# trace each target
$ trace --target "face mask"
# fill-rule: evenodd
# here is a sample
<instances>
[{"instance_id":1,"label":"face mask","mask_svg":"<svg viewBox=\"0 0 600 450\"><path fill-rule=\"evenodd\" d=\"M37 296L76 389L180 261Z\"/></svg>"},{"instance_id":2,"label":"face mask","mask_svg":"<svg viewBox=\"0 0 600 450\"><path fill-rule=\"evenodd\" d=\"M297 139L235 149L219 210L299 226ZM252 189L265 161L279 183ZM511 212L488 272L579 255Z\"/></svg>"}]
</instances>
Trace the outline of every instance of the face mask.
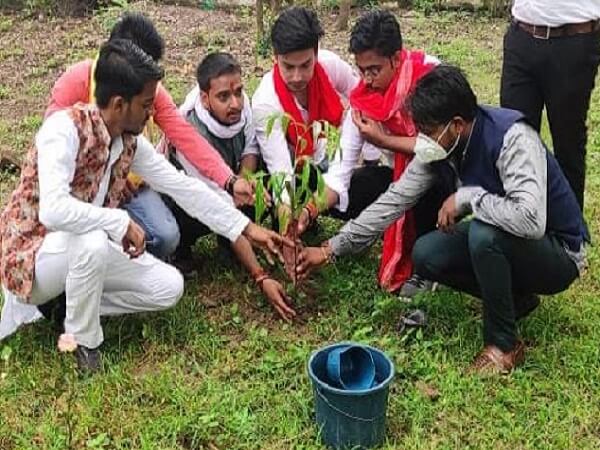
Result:
<instances>
[{"instance_id":1,"label":"face mask","mask_svg":"<svg viewBox=\"0 0 600 450\"><path fill-rule=\"evenodd\" d=\"M429 163L446 159L457 147L460 139L460 135L458 135L452 147L448 150L439 144L439 141L449 128L450 122L449 122L440 135L437 140L434 140L428 136L420 132L417 137L414 149L415 155L420 161L427 164Z\"/></svg>"}]
</instances>

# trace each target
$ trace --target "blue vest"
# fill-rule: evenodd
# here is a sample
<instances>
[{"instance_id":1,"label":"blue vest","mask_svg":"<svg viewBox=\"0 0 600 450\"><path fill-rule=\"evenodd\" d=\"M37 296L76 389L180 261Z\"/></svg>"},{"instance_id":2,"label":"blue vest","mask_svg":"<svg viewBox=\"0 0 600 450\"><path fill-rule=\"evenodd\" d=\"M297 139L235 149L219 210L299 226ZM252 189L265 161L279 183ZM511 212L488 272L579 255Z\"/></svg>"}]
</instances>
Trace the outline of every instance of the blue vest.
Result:
<instances>
[{"instance_id":1,"label":"blue vest","mask_svg":"<svg viewBox=\"0 0 600 450\"><path fill-rule=\"evenodd\" d=\"M511 126L517 122L525 120L524 115L517 111L508 109L480 106L476 118L470 142L463 159L458 169L458 176L464 186L479 186L491 193L501 196L505 195L502 181L496 167L496 163L503 145L505 135ZM582 243L589 240L584 220L575 196L557 161L552 153L546 151L547 157L547 210L546 233L557 237L573 251L579 251ZM442 178L448 180L449 170L449 162L435 164Z\"/></svg>"}]
</instances>

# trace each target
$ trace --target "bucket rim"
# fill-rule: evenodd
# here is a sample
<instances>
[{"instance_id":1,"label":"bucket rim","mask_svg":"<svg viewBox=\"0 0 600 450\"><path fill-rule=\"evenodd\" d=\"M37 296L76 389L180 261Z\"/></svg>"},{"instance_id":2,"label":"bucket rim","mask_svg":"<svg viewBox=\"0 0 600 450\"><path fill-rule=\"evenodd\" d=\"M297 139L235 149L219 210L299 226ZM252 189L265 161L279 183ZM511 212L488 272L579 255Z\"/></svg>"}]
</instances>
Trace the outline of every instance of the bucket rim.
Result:
<instances>
[{"instance_id":1,"label":"bucket rim","mask_svg":"<svg viewBox=\"0 0 600 450\"><path fill-rule=\"evenodd\" d=\"M324 346L312 352L307 365L307 370L311 380L321 387L331 392L342 395L351 396L356 396L374 393L387 388L395 376L395 366L392 360L381 350L367 344L364 344L352 341L343 341ZM390 372L389 376L376 386L371 388L358 390L348 390L337 388L329 384L324 382L317 377L312 368L312 363L317 355L318 354L328 349L336 348L345 345L352 345L361 346L383 355L390 365Z\"/></svg>"}]
</instances>

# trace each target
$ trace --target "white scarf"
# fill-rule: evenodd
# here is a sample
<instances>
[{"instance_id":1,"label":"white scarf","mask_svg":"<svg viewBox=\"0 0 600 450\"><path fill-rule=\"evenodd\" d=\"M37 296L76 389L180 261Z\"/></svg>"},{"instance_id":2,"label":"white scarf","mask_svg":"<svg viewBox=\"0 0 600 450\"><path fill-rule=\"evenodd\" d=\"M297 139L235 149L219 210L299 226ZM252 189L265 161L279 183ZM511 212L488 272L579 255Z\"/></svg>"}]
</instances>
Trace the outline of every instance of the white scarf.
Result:
<instances>
[{"instance_id":1,"label":"white scarf","mask_svg":"<svg viewBox=\"0 0 600 450\"><path fill-rule=\"evenodd\" d=\"M254 153L253 149L256 145L256 138L254 128L252 121L252 112L249 99L244 91L243 96L244 105L242 110L240 122L230 125L225 125L217 121L203 105L200 96L200 90L198 84L187 96L185 100L180 107L180 111L185 117L190 111L194 110L199 120L203 122L212 134L222 139L231 139L243 130L245 134L245 147L243 154L249 153Z\"/></svg>"}]
</instances>

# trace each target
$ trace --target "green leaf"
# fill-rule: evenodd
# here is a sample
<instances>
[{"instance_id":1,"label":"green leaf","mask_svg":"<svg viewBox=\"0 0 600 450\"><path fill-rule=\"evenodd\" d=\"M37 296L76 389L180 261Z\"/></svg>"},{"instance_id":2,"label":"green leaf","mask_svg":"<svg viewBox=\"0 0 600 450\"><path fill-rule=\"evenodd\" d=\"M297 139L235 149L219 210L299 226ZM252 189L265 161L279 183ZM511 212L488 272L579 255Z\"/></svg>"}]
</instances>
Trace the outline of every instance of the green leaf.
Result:
<instances>
[{"instance_id":1,"label":"green leaf","mask_svg":"<svg viewBox=\"0 0 600 450\"><path fill-rule=\"evenodd\" d=\"M263 217L266 209L265 201L264 196L264 187L262 180L258 180L255 186L255 205L254 203L255 211L255 223L259 224Z\"/></svg>"},{"instance_id":2,"label":"green leaf","mask_svg":"<svg viewBox=\"0 0 600 450\"><path fill-rule=\"evenodd\" d=\"M309 187L310 178L311 166L307 158L303 158L303 164L301 182L301 189L307 190Z\"/></svg>"},{"instance_id":3,"label":"green leaf","mask_svg":"<svg viewBox=\"0 0 600 450\"><path fill-rule=\"evenodd\" d=\"M0 359L6 362L9 360L12 354L12 348L8 346L4 346L1 353L0 354Z\"/></svg>"},{"instance_id":4,"label":"green leaf","mask_svg":"<svg viewBox=\"0 0 600 450\"><path fill-rule=\"evenodd\" d=\"M279 225L279 234L283 234L285 230L286 230L290 220L289 214L287 209L280 209L278 213Z\"/></svg>"},{"instance_id":5,"label":"green leaf","mask_svg":"<svg viewBox=\"0 0 600 450\"><path fill-rule=\"evenodd\" d=\"M293 120L291 116L290 115L286 113L281 118L281 127L284 132L287 133L288 127L290 123L290 120Z\"/></svg>"},{"instance_id":6,"label":"green leaf","mask_svg":"<svg viewBox=\"0 0 600 450\"><path fill-rule=\"evenodd\" d=\"M266 137L270 137L271 134L275 123L278 117L278 113L273 113L267 117L266 126Z\"/></svg>"}]
</instances>

